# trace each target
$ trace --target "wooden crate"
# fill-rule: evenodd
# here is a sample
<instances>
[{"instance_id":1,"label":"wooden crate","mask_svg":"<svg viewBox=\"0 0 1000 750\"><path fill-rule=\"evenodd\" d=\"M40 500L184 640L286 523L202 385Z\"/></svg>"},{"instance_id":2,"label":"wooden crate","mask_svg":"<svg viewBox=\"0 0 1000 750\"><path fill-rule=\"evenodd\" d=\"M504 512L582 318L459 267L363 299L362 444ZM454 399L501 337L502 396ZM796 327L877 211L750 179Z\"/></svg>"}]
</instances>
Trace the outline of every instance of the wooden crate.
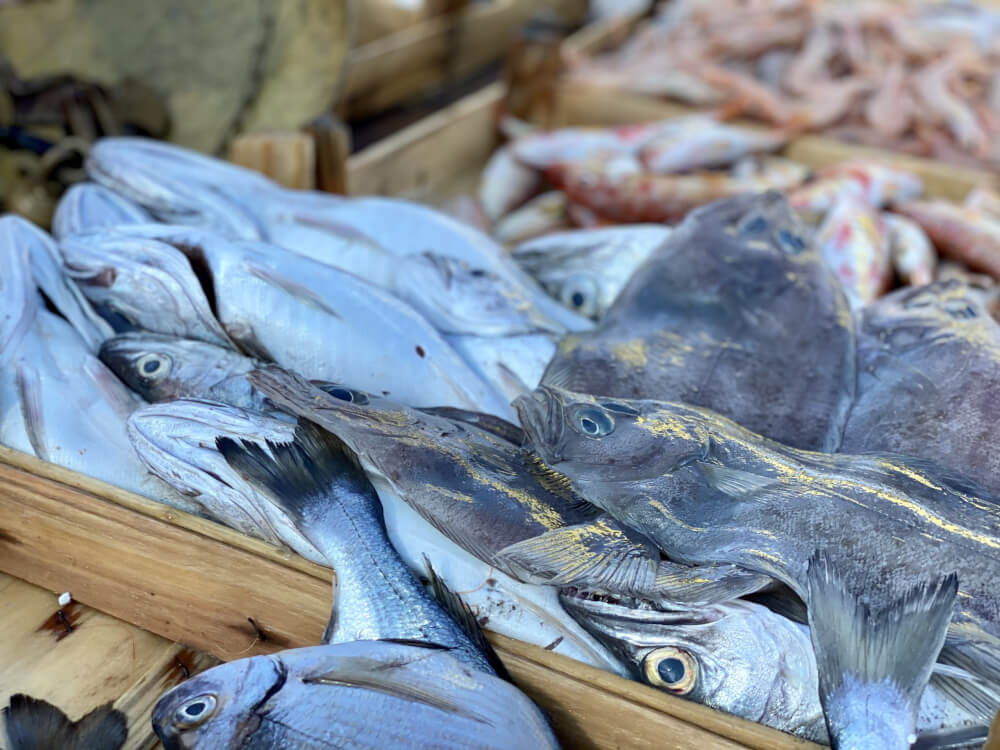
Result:
<instances>
[{"instance_id":1,"label":"wooden crate","mask_svg":"<svg viewBox=\"0 0 1000 750\"><path fill-rule=\"evenodd\" d=\"M397 33L368 42L350 51L344 66L336 110L338 116L345 120L372 115L446 85L501 59L518 28L537 13L549 11L570 23L583 23L587 9L586 0L491 0L485 3L471 3L457 11L429 19Z\"/></svg>"},{"instance_id":2,"label":"wooden crate","mask_svg":"<svg viewBox=\"0 0 1000 750\"><path fill-rule=\"evenodd\" d=\"M70 591L77 601L155 634L226 660L318 643L331 608L332 571L221 526L17 452L0 448L0 570L52 591ZM701 706L511 639L490 636L519 686L548 712L565 747L593 749L630 748L748 748L782 750L819 747L814 744ZM498 143L493 120L506 95L503 86L496 83L347 159L343 169L349 194L395 195L437 202L474 187L480 168ZM906 163L925 178L930 194L957 197L981 181L984 176L945 165L888 155L879 156ZM868 152L821 139L809 138L790 144L788 154L814 165ZM572 104L572 92L560 88L554 121L594 120L591 108ZM587 48L618 32L618 24L605 24L569 39L569 49ZM669 115L658 109L636 119ZM616 98L614 110L623 110L622 101Z\"/></svg>"}]
</instances>

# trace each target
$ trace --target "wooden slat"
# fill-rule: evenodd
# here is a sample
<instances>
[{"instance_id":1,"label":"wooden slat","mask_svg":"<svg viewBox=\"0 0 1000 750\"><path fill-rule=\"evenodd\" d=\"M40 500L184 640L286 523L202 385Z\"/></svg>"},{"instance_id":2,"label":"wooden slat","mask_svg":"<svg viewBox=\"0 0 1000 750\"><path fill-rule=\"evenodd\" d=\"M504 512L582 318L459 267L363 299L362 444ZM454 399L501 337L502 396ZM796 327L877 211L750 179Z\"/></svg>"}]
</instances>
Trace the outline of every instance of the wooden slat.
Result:
<instances>
[{"instance_id":1,"label":"wooden slat","mask_svg":"<svg viewBox=\"0 0 1000 750\"><path fill-rule=\"evenodd\" d=\"M166 638L186 644L224 660L318 643L330 612L332 572L320 566L292 567L279 559L249 550L258 545L232 544L230 533L202 533L207 522L172 510L170 522L157 517L147 506L156 504L94 480L77 481L92 493L31 473L5 462L13 453L0 454L0 569L51 591L69 591L77 601ZM795 738L730 717L531 646L493 635L499 653L527 692L554 716L568 748L589 736L590 748L649 747L674 733L686 743L677 747L740 747L723 741L724 736L747 747L789 750L805 746ZM153 688L146 693L121 699L130 705L153 701ZM609 730L609 716L627 716L620 729ZM267 639L262 641L247 618L252 618Z\"/></svg>"},{"instance_id":2,"label":"wooden slat","mask_svg":"<svg viewBox=\"0 0 1000 750\"><path fill-rule=\"evenodd\" d=\"M161 694L185 678L217 663L214 658L168 641L158 636L76 602L60 609L55 594L7 575L0 573L0 630L4 635L0 642L0 705L6 705L13 694L22 693L53 703L74 720L109 701L126 715L128 730L126 750L144 750L157 744L150 723L151 710Z\"/></svg>"}]
</instances>

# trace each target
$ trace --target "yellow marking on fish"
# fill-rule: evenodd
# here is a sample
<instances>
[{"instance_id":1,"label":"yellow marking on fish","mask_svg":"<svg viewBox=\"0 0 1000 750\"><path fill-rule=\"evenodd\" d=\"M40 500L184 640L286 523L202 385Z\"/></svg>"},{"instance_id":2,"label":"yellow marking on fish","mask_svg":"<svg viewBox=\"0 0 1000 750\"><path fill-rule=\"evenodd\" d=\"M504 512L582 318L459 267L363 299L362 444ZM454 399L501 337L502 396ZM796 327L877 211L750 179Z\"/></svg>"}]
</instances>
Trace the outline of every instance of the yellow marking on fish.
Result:
<instances>
[{"instance_id":1,"label":"yellow marking on fish","mask_svg":"<svg viewBox=\"0 0 1000 750\"><path fill-rule=\"evenodd\" d=\"M581 337L574 335L570 335L564 337L559 343L558 348L560 353L565 354L571 354L579 347L582 341Z\"/></svg>"},{"instance_id":2,"label":"yellow marking on fish","mask_svg":"<svg viewBox=\"0 0 1000 750\"><path fill-rule=\"evenodd\" d=\"M769 243L759 240L750 240L746 242L746 246L752 249L761 250L766 250L770 249Z\"/></svg>"},{"instance_id":3,"label":"yellow marking on fish","mask_svg":"<svg viewBox=\"0 0 1000 750\"><path fill-rule=\"evenodd\" d=\"M552 530L563 527L565 523L558 511L551 506L541 501L526 491L510 487L478 470L463 456L455 454L455 458L473 480L494 490L512 499L524 508L531 518L547 529Z\"/></svg>"},{"instance_id":4,"label":"yellow marking on fish","mask_svg":"<svg viewBox=\"0 0 1000 750\"><path fill-rule=\"evenodd\" d=\"M636 419L636 423L656 437L675 438L694 441L701 441L703 437L700 430L696 432L692 431L691 425L679 419L668 417L659 417L660 411L654 419L640 415Z\"/></svg>"},{"instance_id":5,"label":"yellow marking on fish","mask_svg":"<svg viewBox=\"0 0 1000 750\"><path fill-rule=\"evenodd\" d=\"M768 553L758 549L748 549L747 552L753 555L756 555L772 562L778 565L783 565L784 561L783 559L770 553Z\"/></svg>"},{"instance_id":6,"label":"yellow marking on fish","mask_svg":"<svg viewBox=\"0 0 1000 750\"><path fill-rule=\"evenodd\" d=\"M796 281L798 275L792 272L787 272L786 275L786 279L792 282Z\"/></svg>"},{"instance_id":7,"label":"yellow marking on fish","mask_svg":"<svg viewBox=\"0 0 1000 750\"><path fill-rule=\"evenodd\" d=\"M877 465L889 471L898 472L919 483L931 489L938 491L944 490L942 487L932 482L925 476L908 468L904 465L898 464L885 460L878 460Z\"/></svg>"},{"instance_id":8,"label":"yellow marking on fish","mask_svg":"<svg viewBox=\"0 0 1000 750\"><path fill-rule=\"evenodd\" d=\"M476 500L470 495L437 485L428 485L442 495L452 500L469 504L475 504Z\"/></svg>"},{"instance_id":9,"label":"yellow marking on fish","mask_svg":"<svg viewBox=\"0 0 1000 750\"><path fill-rule=\"evenodd\" d=\"M638 338L615 345L612 351L614 356L623 363L632 367L645 367L648 361L648 354L646 342Z\"/></svg>"},{"instance_id":10,"label":"yellow marking on fish","mask_svg":"<svg viewBox=\"0 0 1000 750\"><path fill-rule=\"evenodd\" d=\"M701 532L706 531L708 527L699 527L688 524L682 521L675 515L671 511L666 504L647 495L646 499L650 507L656 510L669 520L675 525L690 531Z\"/></svg>"},{"instance_id":11,"label":"yellow marking on fish","mask_svg":"<svg viewBox=\"0 0 1000 750\"><path fill-rule=\"evenodd\" d=\"M729 235L733 236L737 235L738 231L738 226L735 224L730 224L724 228L724 232Z\"/></svg>"}]
</instances>

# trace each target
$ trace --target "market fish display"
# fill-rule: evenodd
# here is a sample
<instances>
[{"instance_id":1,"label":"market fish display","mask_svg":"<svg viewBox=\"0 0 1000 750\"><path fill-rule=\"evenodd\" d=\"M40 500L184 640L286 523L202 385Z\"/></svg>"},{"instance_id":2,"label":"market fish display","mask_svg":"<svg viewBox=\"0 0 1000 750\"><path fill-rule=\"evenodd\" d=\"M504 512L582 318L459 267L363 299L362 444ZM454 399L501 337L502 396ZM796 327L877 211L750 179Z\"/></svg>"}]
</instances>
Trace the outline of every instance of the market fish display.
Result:
<instances>
[{"instance_id":1,"label":"market fish display","mask_svg":"<svg viewBox=\"0 0 1000 750\"><path fill-rule=\"evenodd\" d=\"M324 515L311 521L299 517L291 508L236 472L216 447L220 438L261 445L290 443L294 437L295 423L287 420L287 415L275 417L210 401L181 399L140 409L129 419L129 434L138 455L151 471L205 508L205 514L233 528L290 549L312 561L324 565L334 564L323 551L323 539L341 527L326 528L324 523L336 520ZM614 672L624 673L617 660L559 609L556 589L519 582L457 546L409 506L387 483L373 474L389 539L410 570L423 578L439 577L452 591L461 591L462 599L491 630ZM347 394L346 389L330 387L335 394Z\"/></svg>"},{"instance_id":2,"label":"market fish display","mask_svg":"<svg viewBox=\"0 0 1000 750\"><path fill-rule=\"evenodd\" d=\"M224 747L261 748L294 747L312 750L328 750L345 747L439 748L456 750L559 747L539 710L511 684L489 673L473 669L442 648L372 640L287 650L276 654L236 660L207 670L179 685L162 697L153 710L153 726L165 750L211 750Z\"/></svg>"},{"instance_id":3,"label":"market fish display","mask_svg":"<svg viewBox=\"0 0 1000 750\"><path fill-rule=\"evenodd\" d=\"M782 129L817 131L862 144L899 150L961 164L994 163L1000 158L997 86L993 74L999 57L993 40L1000 26L1000 13L973 3L853 3L846 6L782 0L761 3L719 2L709 7L698 0L663 3L657 16L647 21L616 51L574 59L567 76L575 85L661 96L698 107L715 106L730 115L744 113Z\"/></svg>"},{"instance_id":4,"label":"market fish display","mask_svg":"<svg viewBox=\"0 0 1000 750\"><path fill-rule=\"evenodd\" d=\"M672 398L713 409L784 444L816 450L836 450L854 391L854 331L846 301L840 287L809 244L804 228L781 195L767 193L721 201L692 213L640 267L594 330L565 337L546 372L542 383L609 398Z\"/></svg>"},{"instance_id":5,"label":"market fish display","mask_svg":"<svg viewBox=\"0 0 1000 750\"><path fill-rule=\"evenodd\" d=\"M635 271L669 236L670 228L651 224L551 233L518 245L513 252L514 259L554 297L567 306L583 315L596 319L601 318Z\"/></svg>"}]
</instances>

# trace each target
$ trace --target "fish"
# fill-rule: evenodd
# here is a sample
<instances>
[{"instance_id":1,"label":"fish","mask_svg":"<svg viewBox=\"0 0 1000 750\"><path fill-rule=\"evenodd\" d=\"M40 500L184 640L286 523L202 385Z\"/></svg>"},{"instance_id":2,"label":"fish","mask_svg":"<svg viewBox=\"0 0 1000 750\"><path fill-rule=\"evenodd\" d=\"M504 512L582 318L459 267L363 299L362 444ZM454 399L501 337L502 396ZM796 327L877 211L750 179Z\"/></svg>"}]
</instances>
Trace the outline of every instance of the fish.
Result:
<instances>
[{"instance_id":1,"label":"fish","mask_svg":"<svg viewBox=\"0 0 1000 750\"><path fill-rule=\"evenodd\" d=\"M51 703L20 693L11 696L9 705L3 709L4 727L8 750L40 750L46 748L59 748L63 750L118 750L125 744L128 734L125 715L109 703L95 708L76 721L70 721L64 712Z\"/></svg>"},{"instance_id":2,"label":"fish","mask_svg":"<svg viewBox=\"0 0 1000 750\"><path fill-rule=\"evenodd\" d=\"M238 474L219 452L215 441L222 437L259 444L292 442L296 423L283 417L199 399L187 398L139 409L130 419L129 430L136 452L152 472L206 507L205 514L228 526L286 548L320 565L332 565L314 539L319 531L302 522L282 504ZM495 632L544 647L601 668L624 674L624 669L613 657L559 609L556 588L521 583L470 554L443 535L401 499L388 484L373 474L390 543L412 572L422 579L440 578L450 590L457 591L482 624ZM322 386L340 397L350 397L355 392L330 384ZM489 423L498 421L495 417L479 416Z\"/></svg>"},{"instance_id":3,"label":"fish","mask_svg":"<svg viewBox=\"0 0 1000 750\"><path fill-rule=\"evenodd\" d=\"M793 191L788 196L791 204L796 210L811 214L823 214L832 209L846 190L857 190L862 200L871 207L882 208L894 203L912 201L923 193L923 183L919 176L909 171L878 162L848 160L818 171L816 180Z\"/></svg>"},{"instance_id":4,"label":"fish","mask_svg":"<svg viewBox=\"0 0 1000 750\"><path fill-rule=\"evenodd\" d=\"M654 541L672 561L690 564L726 563L769 575L793 589L809 605L809 561L819 553L836 573L824 581L863 581L867 606L903 614L911 611L911 588L924 581L929 591L936 576L956 572L962 606L950 609L949 644L960 652L982 652L973 671L996 678L996 651L1000 644L1000 608L993 583L1000 568L1000 504L990 492L955 471L921 459L888 453L832 454L800 450L760 436L710 410L676 402L604 399L544 386L514 402L531 445L546 465L570 478L574 490L630 528ZM852 635L824 630L829 640L852 644ZM932 597L926 601L931 610L942 603Z\"/></svg>"},{"instance_id":5,"label":"fish","mask_svg":"<svg viewBox=\"0 0 1000 750\"><path fill-rule=\"evenodd\" d=\"M718 591L747 593L770 583L762 578L734 575L727 567L702 571L703 575L662 562L646 540L617 525L567 489L565 477L548 471L532 453L522 450L517 428L489 416L472 420L453 410L412 410L372 395L346 389L318 389L287 372L271 367L253 372L249 378L277 406L335 432L357 453L372 479L388 485L435 528L471 554L508 575L533 584L584 585L616 592L643 593L653 598L692 601L719 596ZM573 560L572 573L559 577L533 563L539 552L564 555Z\"/></svg>"},{"instance_id":6,"label":"fish","mask_svg":"<svg viewBox=\"0 0 1000 750\"><path fill-rule=\"evenodd\" d=\"M611 128L590 128L570 127L530 133L514 141L511 147L514 158L520 162L537 170L544 171L561 165L589 160L595 156L604 157L611 155L636 156L641 148L665 130L670 131L676 127L672 119L662 121Z\"/></svg>"},{"instance_id":7,"label":"fish","mask_svg":"<svg viewBox=\"0 0 1000 750\"><path fill-rule=\"evenodd\" d=\"M212 400L247 409L262 411L267 409L266 399L250 385L247 374L261 365L259 361L228 348L193 339L184 339L166 335L138 331L114 336L104 342L99 353L100 360L124 383L147 402L154 403L189 397Z\"/></svg>"},{"instance_id":8,"label":"fish","mask_svg":"<svg viewBox=\"0 0 1000 750\"><path fill-rule=\"evenodd\" d=\"M602 317L635 271L668 237L671 229L658 225L632 225L597 229L557 232L519 244L513 251L513 258L554 297L578 313L597 320Z\"/></svg>"},{"instance_id":9,"label":"fish","mask_svg":"<svg viewBox=\"0 0 1000 750\"><path fill-rule=\"evenodd\" d=\"M1000 458L982 447L996 440L1000 400L1000 324L992 316L980 293L957 279L895 291L863 310L858 329L858 389L845 428L840 449L845 452L890 451L928 460L945 460L951 469L959 471L1000 498Z\"/></svg>"},{"instance_id":10,"label":"fish","mask_svg":"<svg viewBox=\"0 0 1000 750\"><path fill-rule=\"evenodd\" d=\"M515 158L512 146L508 144L496 150L487 162L482 172L478 192L480 204L489 222L495 222L523 203L542 187L542 176L539 171L524 165Z\"/></svg>"},{"instance_id":11,"label":"fish","mask_svg":"<svg viewBox=\"0 0 1000 750\"><path fill-rule=\"evenodd\" d=\"M195 287L205 308L210 308L205 293L211 297L210 319L246 353L259 359L277 362L314 379L342 382L376 391L387 391L406 403L430 406L449 405L509 414L509 403L475 373L422 316L403 301L352 274L263 243L231 242L208 231L181 227L149 226L122 228L115 234L87 239L86 250L99 258L107 258L107 246L129 256L134 248L144 249L151 241L177 264L197 267L206 284ZM140 326L154 332L203 339L164 323L163 311L149 311ZM142 289L127 288L113 298L117 307L134 310L148 303ZM322 332L324 346L315 347L315 338ZM370 337L359 337L358 331L370 331ZM158 239L141 236L141 232L153 233Z\"/></svg>"},{"instance_id":12,"label":"fish","mask_svg":"<svg viewBox=\"0 0 1000 750\"><path fill-rule=\"evenodd\" d=\"M911 219L921 227L941 254L963 263L973 270L987 273L1000 280L1000 221L982 212L941 200L906 201L893 206L893 211Z\"/></svg>"},{"instance_id":13,"label":"fish","mask_svg":"<svg viewBox=\"0 0 1000 750\"><path fill-rule=\"evenodd\" d=\"M787 142L788 136L780 131L755 130L722 123L707 115L694 115L673 120L676 130L666 130L645 144L639 151L640 159L647 170L657 174L666 174L706 168L727 166L740 158L756 153L777 150Z\"/></svg>"},{"instance_id":14,"label":"fish","mask_svg":"<svg viewBox=\"0 0 1000 750\"><path fill-rule=\"evenodd\" d=\"M73 185L64 193L56 207L52 223L52 234L58 240L77 234L105 227L127 224L144 224L152 222L152 217L142 207L110 189L97 183L85 182Z\"/></svg>"},{"instance_id":15,"label":"fish","mask_svg":"<svg viewBox=\"0 0 1000 750\"><path fill-rule=\"evenodd\" d=\"M509 244L519 242L557 230L565 228L568 224L568 199L562 191L547 191L529 200L521 206L497 220L493 227L493 235L498 241Z\"/></svg>"},{"instance_id":16,"label":"fish","mask_svg":"<svg viewBox=\"0 0 1000 750\"><path fill-rule=\"evenodd\" d=\"M669 398L707 407L773 439L810 450L836 450L853 396L855 384L855 336L847 301L837 281L821 261L805 229L782 196L773 192L724 200L694 211L636 271L593 332L565 336L541 383L614 399Z\"/></svg>"},{"instance_id":17,"label":"fish","mask_svg":"<svg viewBox=\"0 0 1000 750\"><path fill-rule=\"evenodd\" d=\"M821 257L838 278L852 307L856 309L872 302L887 290L892 282L892 270L889 237L879 212L866 203L857 189L846 189L838 197L815 234L815 242Z\"/></svg>"},{"instance_id":18,"label":"fish","mask_svg":"<svg viewBox=\"0 0 1000 750\"><path fill-rule=\"evenodd\" d=\"M895 272L906 284L918 286L928 284L934 280L937 263L937 255L930 240L921 228L915 222L902 216L885 211L881 217L888 234L891 258Z\"/></svg>"},{"instance_id":19,"label":"fish","mask_svg":"<svg viewBox=\"0 0 1000 750\"><path fill-rule=\"evenodd\" d=\"M512 685L498 677L469 667L445 648L377 640L297 648L233 661L208 669L174 688L159 699L152 713L153 727L165 750L206 750L226 747L259 748L293 747L314 750L348 747L439 748L450 750L501 749L519 747L555 750L559 746L539 709Z\"/></svg>"},{"instance_id":20,"label":"fish","mask_svg":"<svg viewBox=\"0 0 1000 750\"><path fill-rule=\"evenodd\" d=\"M590 592L565 589L559 594L561 603L585 628L623 657L630 667L634 678L656 689L826 745L830 742L819 697L818 672L808 626L782 616L760 604L739 599L691 609L661 610L640 599L613 600ZM921 698L917 726L919 732L960 729L971 725L979 727L985 718L953 701L941 686L938 675L933 675Z\"/></svg>"}]
</instances>

